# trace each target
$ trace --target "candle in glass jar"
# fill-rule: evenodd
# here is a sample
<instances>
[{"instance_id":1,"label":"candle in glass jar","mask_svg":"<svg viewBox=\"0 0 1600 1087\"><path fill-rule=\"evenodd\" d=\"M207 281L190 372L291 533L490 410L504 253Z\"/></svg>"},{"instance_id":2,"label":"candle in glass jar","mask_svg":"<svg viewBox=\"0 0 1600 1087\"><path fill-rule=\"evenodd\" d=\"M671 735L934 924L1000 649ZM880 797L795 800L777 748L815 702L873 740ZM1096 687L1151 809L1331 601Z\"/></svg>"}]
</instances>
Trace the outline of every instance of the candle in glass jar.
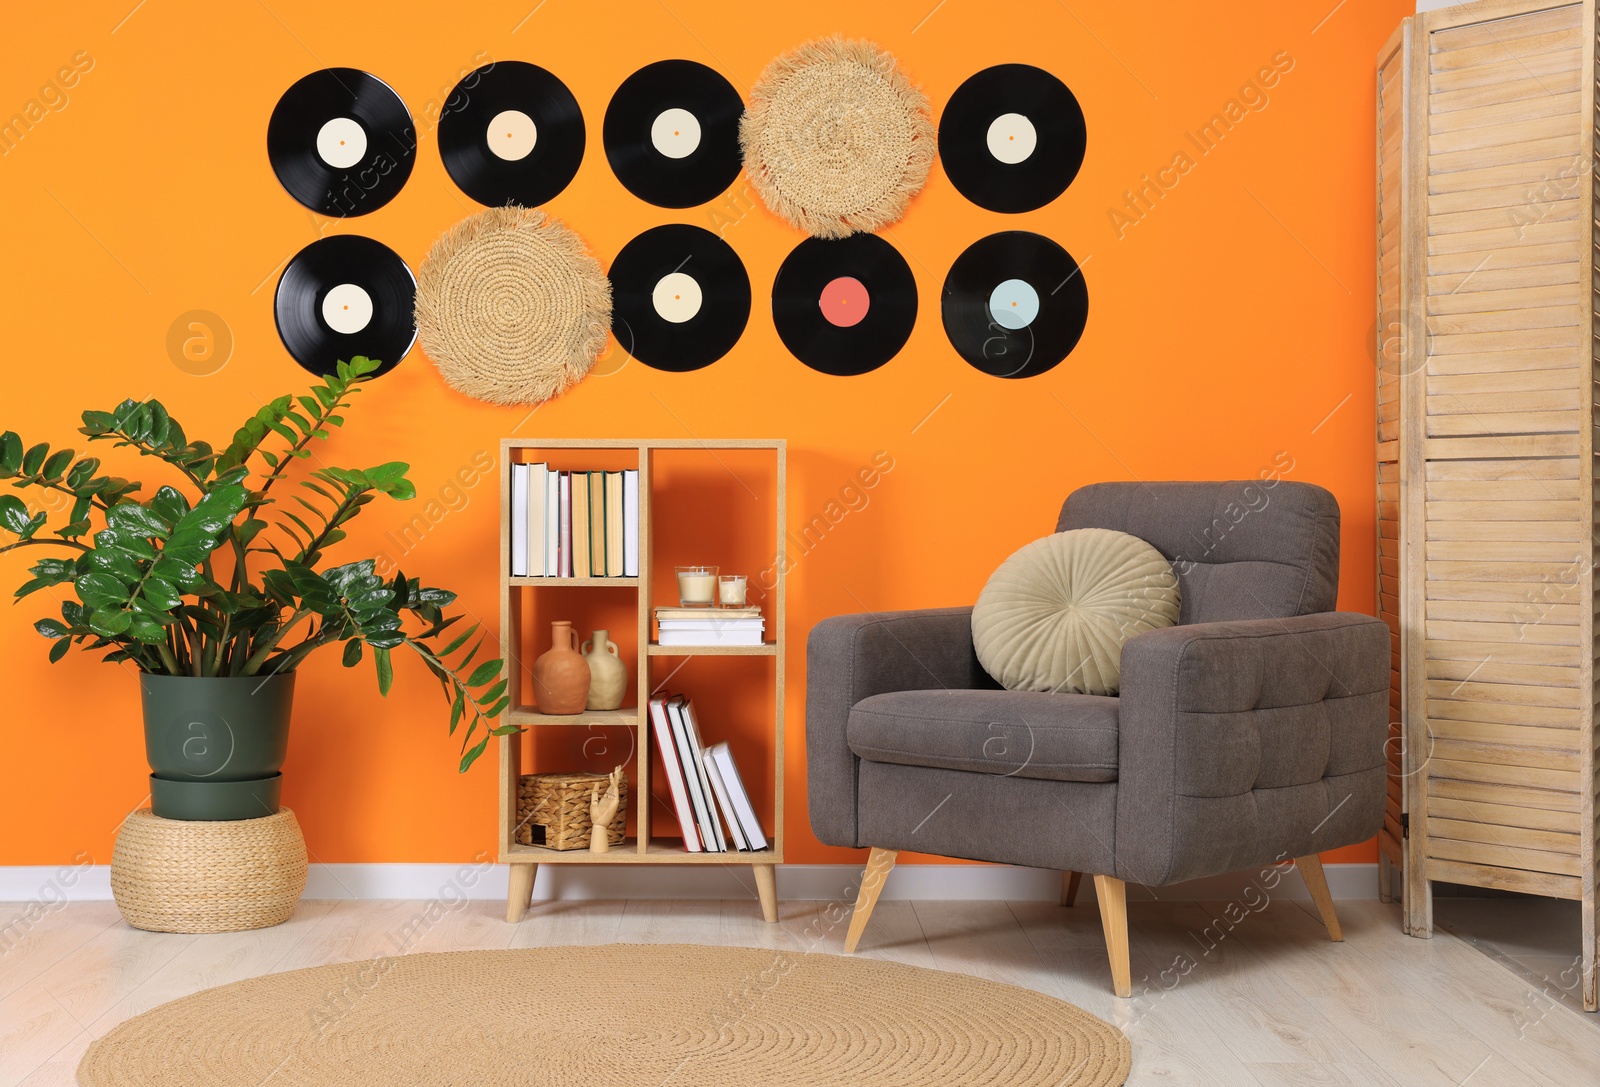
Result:
<instances>
[{"instance_id":1,"label":"candle in glass jar","mask_svg":"<svg viewBox=\"0 0 1600 1087\"><path fill-rule=\"evenodd\" d=\"M713 566L689 566L676 568L682 606L711 606L716 597L717 568Z\"/></svg>"},{"instance_id":2,"label":"candle in glass jar","mask_svg":"<svg viewBox=\"0 0 1600 1087\"><path fill-rule=\"evenodd\" d=\"M719 578L718 589L719 602L723 607L736 608L744 607L746 603L746 575L724 575Z\"/></svg>"}]
</instances>

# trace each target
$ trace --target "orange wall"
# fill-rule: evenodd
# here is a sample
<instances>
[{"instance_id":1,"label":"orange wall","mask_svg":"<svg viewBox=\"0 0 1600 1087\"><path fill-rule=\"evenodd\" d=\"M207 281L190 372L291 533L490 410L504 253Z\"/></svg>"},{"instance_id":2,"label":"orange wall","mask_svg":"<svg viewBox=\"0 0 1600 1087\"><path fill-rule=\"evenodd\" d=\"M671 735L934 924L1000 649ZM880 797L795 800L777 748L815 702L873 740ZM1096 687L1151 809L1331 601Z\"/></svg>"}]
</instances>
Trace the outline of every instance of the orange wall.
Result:
<instances>
[{"instance_id":1,"label":"orange wall","mask_svg":"<svg viewBox=\"0 0 1600 1087\"><path fill-rule=\"evenodd\" d=\"M421 352L367 390L326 456L353 466L408 459L421 496L442 496L441 518L403 560L407 571L460 590L465 607L494 624L495 486L484 481L457 498L449 482L508 436L762 436L790 440L790 519L810 520L881 450L895 468L793 571L788 633L798 648L813 622L837 612L970 602L1001 558L1051 527L1061 497L1091 480L1252 476L1286 454L1293 477L1330 486L1345 507L1341 607L1370 611L1372 592L1373 55L1409 5L1401 1L1131 5L1112 0L820 2L793 5L545 0L361 4L113 1L11 10L0 46L0 118L40 101L43 119L0 159L5 258L0 267L8 375L0 423L31 441L72 437L80 409L157 395L193 434L223 443L246 413L306 380L276 339L270 306L278 268L320 233L351 231L381 239L416 267L437 234L477 208L451 184L438 158L431 120L460 73L492 58L533 60L566 80L584 108L590 144L576 181L549 206L585 237L604 264L639 230L670 221L723 226L750 273L756 301L746 335L728 357L697 374L661 374L613 354L597 376L535 413L489 407L448 391ZM609 93L641 64L679 56L706 62L746 89L768 59L810 37L842 31L889 47L939 108L964 77L989 64L1021 60L1055 71L1073 87L1089 121L1089 153L1076 183L1048 208L1018 217L985 212L959 197L939 169L891 238L918 277L922 312L907 348L881 371L848 380L812 373L786 353L766 307L774 271L799 235L733 188L724 204L672 212L637 201L611 175L598 136ZM385 702L367 674L344 673L333 654L303 668L286 787L317 861L449 861L493 846L493 760L461 778L430 679L408 663ZM135 678L77 655L52 668L27 622L52 610L35 597L0 622L6 682L6 757L0 760L0 863L107 862L117 821L146 795ZM366 68L392 83L418 118L421 147L407 188L380 212L346 222L318 220L281 191L264 155L265 122L280 93L305 72L333 64ZM985 233L1017 227L1052 235L1083 263L1092 301L1088 330L1072 357L1046 376L1012 383L980 375L950 349L937 316L942 277L959 251ZM171 362L164 340L176 315L201 308L222 315L236 341L231 362L211 376L189 374ZM803 789L803 651L790 654L789 859L845 860L809 837ZM374 503L343 548L344 559L374 553L420 509ZM1132 225L1111 213L1183 151L1191 167ZM1208 155L1185 139L1238 97L1243 119ZM1294 65L1264 97L1240 88L1283 53ZM87 71L64 94L40 89L78 54ZM0 584L20 583L26 562L17 554L0 558Z\"/></svg>"}]
</instances>

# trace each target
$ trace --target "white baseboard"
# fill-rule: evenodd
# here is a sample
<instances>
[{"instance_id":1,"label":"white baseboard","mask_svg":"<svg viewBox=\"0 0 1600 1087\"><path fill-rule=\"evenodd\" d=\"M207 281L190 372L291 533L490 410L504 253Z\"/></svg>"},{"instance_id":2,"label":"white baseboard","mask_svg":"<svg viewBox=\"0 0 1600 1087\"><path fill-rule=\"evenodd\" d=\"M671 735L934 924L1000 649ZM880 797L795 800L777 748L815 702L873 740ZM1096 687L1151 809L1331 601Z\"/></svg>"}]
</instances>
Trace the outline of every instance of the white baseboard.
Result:
<instances>
[{"instance_id":1,"label":"white baseboard","mask_svg":"<svg viewBox=\"0 0 1600 1087\"><path fill-rule=\"evenodd\" d=\"M534 899L727 899L756 896L749 865L622 866L616 865L542 865L534 889ZM313 864L304 897L308 899L502 899L507 893L507 866L469 863L459 864ZM999 865L907 864L896 867L882 892L887 900L1056 900L1060 886L1059 872ZM0 866L0 903L53 903L112 899L108 866ZM1131 901L1227 901L1241 897L1252 885L1274 897L1305 900L1309 897L1297 872L1290 871L1275 878L1252 870L1151 889L1129 885ZM777 880L780 899L853 902L862 871L859 866L836 864L779 866ZM1376 863L1332 864L1324 867L1333 897L1340 899L1377 898ZM1092 880L1084 879L1081 894L1086 901L1093 897Z\"/></svg>"}]
</instances>

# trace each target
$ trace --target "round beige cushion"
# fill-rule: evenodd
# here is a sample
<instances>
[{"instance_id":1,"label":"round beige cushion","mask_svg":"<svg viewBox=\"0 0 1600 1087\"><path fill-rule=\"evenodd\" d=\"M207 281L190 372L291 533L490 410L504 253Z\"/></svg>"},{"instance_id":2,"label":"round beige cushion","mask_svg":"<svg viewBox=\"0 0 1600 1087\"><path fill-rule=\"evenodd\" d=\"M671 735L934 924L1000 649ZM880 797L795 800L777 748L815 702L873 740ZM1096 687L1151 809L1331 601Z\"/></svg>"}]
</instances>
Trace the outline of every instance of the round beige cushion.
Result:
<instances>
[{"instance_id":1,"label":"round beige cushion","mask_svg":"<svg viewBox=\"0 0 1600 1087\"><path fill-rule=\"evenodd\" d=\"M1120 654L1123 643L1142 632L1176 624L1179 614L1179 587L1171 566L1154 546L1130 534L1104 529L1078 529L1041 538L1016 551L992 575L980 595L971 618L976 655L987 672L1006 689L1115 696L1120 684Z\"/></svg>"}]
</instances>

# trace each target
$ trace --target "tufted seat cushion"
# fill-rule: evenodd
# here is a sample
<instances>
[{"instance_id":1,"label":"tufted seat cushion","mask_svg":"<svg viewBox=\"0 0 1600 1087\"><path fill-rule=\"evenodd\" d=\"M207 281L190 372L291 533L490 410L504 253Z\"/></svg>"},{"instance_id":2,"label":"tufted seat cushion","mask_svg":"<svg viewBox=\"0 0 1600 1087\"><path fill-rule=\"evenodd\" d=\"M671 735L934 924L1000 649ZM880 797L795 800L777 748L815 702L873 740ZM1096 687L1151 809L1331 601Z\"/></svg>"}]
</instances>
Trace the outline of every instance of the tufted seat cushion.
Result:
<instances>
[{"instance_id":1,"label":"tufted seat cushion","mask_svg":"<svg viewBox=\"0 0 1600 1087\"><path fill-rule=\"evenodd\" d=\"M968 771L993 775L1080 782L1111 782L1117 779L1119 701L1116 697L984 690L918 690L880 694L860 700L849 712L846 739L855 756L874 762Z\"/></svg>"}]
</instances>

